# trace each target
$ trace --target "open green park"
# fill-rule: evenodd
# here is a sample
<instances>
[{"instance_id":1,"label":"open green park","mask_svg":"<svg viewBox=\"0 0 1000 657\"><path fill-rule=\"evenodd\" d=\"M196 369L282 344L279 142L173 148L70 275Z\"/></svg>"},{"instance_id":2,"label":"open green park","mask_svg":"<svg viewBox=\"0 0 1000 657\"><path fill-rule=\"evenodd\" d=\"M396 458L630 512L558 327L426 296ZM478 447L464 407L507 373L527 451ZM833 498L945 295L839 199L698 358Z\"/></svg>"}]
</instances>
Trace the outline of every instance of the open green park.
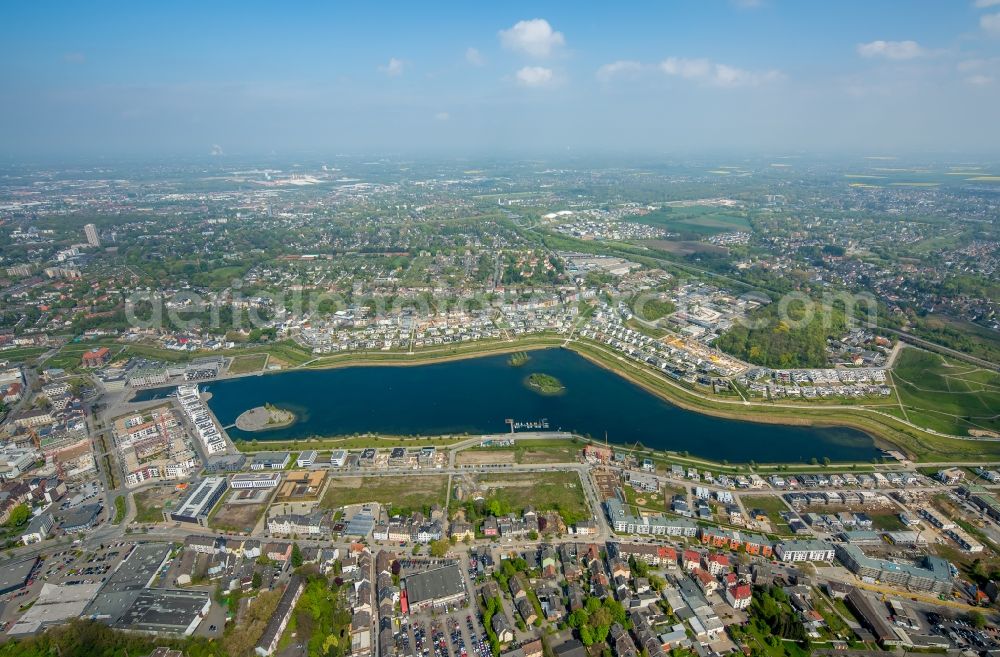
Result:
<instances>
[{"instance_id":1,"label":"open green park","mask_svg":"<svg viewBox=\"0 0 1000 657\"><path fill-rule=\"evenodd\" d=\"M930 352L907 348L902 353L892 372L902 411L910 422L944 433L959 435L973 435L979 431L983 436L990 432L1000 437L1000 373L958 361Z\"/></svg>"}]
</instances>

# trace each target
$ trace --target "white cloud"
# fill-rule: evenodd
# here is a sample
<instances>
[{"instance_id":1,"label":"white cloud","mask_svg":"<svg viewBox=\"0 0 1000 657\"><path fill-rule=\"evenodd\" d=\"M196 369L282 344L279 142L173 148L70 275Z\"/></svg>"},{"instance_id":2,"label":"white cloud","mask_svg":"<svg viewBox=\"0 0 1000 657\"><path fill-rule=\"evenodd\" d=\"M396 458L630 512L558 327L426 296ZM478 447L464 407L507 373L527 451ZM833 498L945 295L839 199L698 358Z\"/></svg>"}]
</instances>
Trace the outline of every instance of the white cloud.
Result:
<instances>
[{"instance_id":1,"label":"white cloud","mask_svg":"<svg viewBox=\"0 0 1000 657\"><path fill-rule=\"evenodd\" d=\"M473 66L483 66L485 63L485 59L478 49L469 46L465 53L465 58L466 62Z\"/></svg>"},{"instance_id":2,"label":"white cloud","mask_svg":"<svg viewBox=\"0 0 1000 657\"><path fill-rule=\"evenodd\" d=\"M975 74L964 79L969 84L976 86L986 86L990 85L994 82L994 78L990 76L982 74Z\"/></svg>"},{"instance_id":3,"label":"white cloud","mask_svg":"<svg viewBox=\"0 0 1000 657\"><path fill-rule=\"evenodd\" d=\"M516 72L516 76L517 82L523 86L530 87L543 87L552 83L554 79L554 75L552 70L548 68L539 66L525 66Z\"/></svg>"},{"instance_id":4,"label":"white cloud","mask_svg":"<svg viewBox=\"0 0 1000 657\"><path fill-rule=\"evenodd\" d=\"M660 68L665 74L720 87L747 87L758 86L780 80L785 76L778 70L759 71L751 71L720 63L713 63L710 59L700 58L686 58L670 57L660 62Z\"/></svg>"},{"instance_id":5,"label":"white cloud","mask_svg":"<svg viewBox=\"0 0 1000 657\"><path fill-rule=\"evenodd\" d=\"M390 59L386 65L379 66L378 70L383 73L391 77L395 77L401 75L403 72L405 65L403 61L394 57Z\"/></svg>"},{"instance_id":6,"label":"white cloud","mask_svg":"<svg viewBox=\"0 0 1000 657\"><path fill-rule=\"evenodd\" d=\"M892 60L899 61L913 59L925 55L926 51L916 42L911 40L897 41L876 40L869 43L858 44L857 51L860 55L867 58L882 57Z\"/></svg>"},{"instance_id":7,"label":"white cloud","mask_svg":"<svg viewBox=\"0 0 1000 657\"><path fill-rule=\"evenodd\" d=\"M995 6L1000 5L1000 0L977 0L972 4L977 8L987 8Z\"/></svg>"},{"instance_id":8,"label":"white cloud","mask_svg":"<svg viewBox=\"0 0 1000 657\"><path fill-rule=\"evenodd\" d=\"M435 120L440 121L447 121L451 118L449 113L444 111L438 112L434 115Z\"/></svg>"},{"instance_id":9,"label":"white cloud","mask_svg":"<svg viewBox=\"0 0 1000 657\"><path fill-rule=\"evenodd\" d=\"M603 82L607 82L618 76L626 75L633 75L641 71L642 65L640 62L628 60L619 60L599 67L596 73L596 77Z\"/></svg>"},{"instance_id":10,"label":"white cloud","mask_svg":"<svg viewBox=\"0 0 1000 657\"><path fill-rule=\"evenodd\" d=\"M987 32L995 36L1000 36L1000 13L993 14L987 14L980 17L980 26Z\"/></svg>"},{"instance_id":11,"label":"white cloud","mask_svg":"<svg viewBox=\"0 0 1000 657\"><path fill-rule=\"evenodd\" d=\"M547 57L566 43L562 32L554 31L546 19L521 20L510 28L499 32L499 36L502 46L507 49L535 57Z\"/></svg>"},{"instance_id":12,"label":"white cloud","mask_svg":"<svg viewBox=\"0 0 1000 657\"><path fill-rule=\"evenodd\" d=\"M693 59L673 57L669 57L660 64L661 69L669 75L682 77L688 79L705 79L711 74L711 62L707 59Z\"/></svg>"},{"instance_id":13,"label":"white cloud","mask_svg":"<svg viewBox=\"0 0 1000 657\"><path fill-rule=\"evenodd\" d=\"M965 76L963 80L968 84L981 87L993 84L1000 72L1000 57L993 57L989 58L984 58L963 60L956 65L957 71Z\"/></svg>"}]
</instances>

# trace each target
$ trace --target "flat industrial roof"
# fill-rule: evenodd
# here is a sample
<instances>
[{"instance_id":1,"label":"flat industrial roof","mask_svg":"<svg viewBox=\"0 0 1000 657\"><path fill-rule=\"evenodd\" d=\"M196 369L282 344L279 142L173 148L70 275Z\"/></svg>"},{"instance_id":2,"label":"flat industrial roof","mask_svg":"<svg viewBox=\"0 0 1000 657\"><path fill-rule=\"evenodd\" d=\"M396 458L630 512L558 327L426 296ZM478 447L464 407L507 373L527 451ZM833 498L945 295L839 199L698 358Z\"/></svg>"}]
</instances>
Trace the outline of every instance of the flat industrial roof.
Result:
<instances>
[{"instance_id":1,"label":"flat industrial roof","mask_svg":"<svg viewBox=\"0 0 1000 657\"><path fill-rule=\"evenodd\" d=\"M60 517L60 524L64 529L71 528L82 527L93 524L100 513L102 509L102 505L97 503L93 503L82 506L79 506L62 513Z\"/></svg>"},{"instance_id":2,"label":"flat industrial roof","mask_svg":"<svg viewBox=\"0 0 1000 657\"><path fill-rule=\"evenodd\" d=\"M204 591L147 589L140 592L131 606L112 624L115 628L162 633L184 633L200 616L206 606L210 604L210 594Z\"/></svg>"},{"instance_id":3,"label":"flat industrial roof","mask_svg":"<svg viewBox=\"0 0 1000 657\"><path fill-rule=\"evenodd\" d=\"M232 482L245 481L254 481L258 480L265 481L280 480L281 476L282 476L280 472L251 472L249 473L242 473L234 474L232 478Z\"/></svg>"},{"instance_id":4,"label":"flat industrial roof","mask_svg":"<svg viewBox=\"0 0 1000 657\"><path fill-rule=\"evenodd\" d=\"M456 563L430 570L408 575L405 579L407 598L410 606L431 600L445 599L465 592L464 581L460 567Z\"/></svg>"},{"instance_id":5,"label":"flat industrial roof","mask_svg":"<svg viewBox=\"0 0 1000 657\"><path fill-rule=\"evenodd\" d=\"M8 634L29 634L51 624L79 617L101 587L100 583L73 585L59 585L45 583L37 600L27 612L8 630Z\"/></svg>"},{"instance_id":6,"label":"flat industrial roof","mask_svg":"<svg viewBox=\"0 0 1000 657\"><path fill-rule=\"evenodd\" d=\"M23 586L35 565L38 561L38 557L33 557L12 563L4 564L0 569L0 591L4 591Z\"/></svg>"},{"instance_id":7,"label":"flat industrial roof","mask_svg":"<svg viewBox=\"0 0 1000 657\"><path fill-rule=\"evenodd\" d=\"M214 476L203 479L192 492L172 514L175 516L183 516L193 518L209 510L203 508L207 500L211 498L213 492L215 492L219 486L224 486L228 483L225 477Z\"/></svg>"},{"instance_id":8,"label":"flat industrial roof","mask_svg":"<svg viewBox=\"0 0 1000 657\"><path fill-rule=\"evenodd\" d=\"M146 543L137 545L107 581L101 593L132 590L143 588L151 581L171 551L171 545L162 543Z\"/></svg>"}]
</instances>

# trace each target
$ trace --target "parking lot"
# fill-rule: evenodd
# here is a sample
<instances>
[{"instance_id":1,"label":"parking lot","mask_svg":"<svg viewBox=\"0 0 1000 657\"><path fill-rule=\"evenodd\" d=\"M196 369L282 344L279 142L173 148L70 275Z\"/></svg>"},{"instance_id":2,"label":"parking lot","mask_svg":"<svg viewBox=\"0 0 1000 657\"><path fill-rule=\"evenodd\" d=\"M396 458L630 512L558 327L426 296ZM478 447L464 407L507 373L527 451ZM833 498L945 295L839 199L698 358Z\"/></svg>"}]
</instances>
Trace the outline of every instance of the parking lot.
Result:
<instances>
[{"instance_id":1,"label":"parking lot","mask_svg":"<svg viewBox=\"0 0 1000 657\"><path fill-rule=\"evenodd\" d=\"M104 582L129 552L133 544L124 542L104 546L94 551L85 552L71 546L65 549L46 556L36 567L26 586L3 596L0 600L0 622L9 622L19 615L19 610L37 599L45 583L72 586L87 584L98 584Z\"/></svg>"},{"instance_id":2,"label":"parking lot","mask_svg":"<svg viewBox=\"0 0 1000 657\"><path fill-rule=\"evenodd\" d=\"M417 614L403 619L397 639L398 654L404 657L430 656L439 657L494 657L491 652L477 612L472 606L447 614Z\"/></svg>"}]
</instances>

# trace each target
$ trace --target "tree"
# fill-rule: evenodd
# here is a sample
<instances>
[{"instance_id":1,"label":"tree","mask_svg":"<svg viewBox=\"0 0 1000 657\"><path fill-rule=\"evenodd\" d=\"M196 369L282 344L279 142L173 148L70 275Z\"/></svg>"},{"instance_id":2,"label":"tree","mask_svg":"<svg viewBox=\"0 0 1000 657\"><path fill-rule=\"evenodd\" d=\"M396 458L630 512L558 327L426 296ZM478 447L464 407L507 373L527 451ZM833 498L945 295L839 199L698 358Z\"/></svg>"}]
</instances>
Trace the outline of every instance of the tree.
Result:
<instances>
[{"instance_id":1,"label":"tree","mask_svg":"<svg viewBox=\"0 0 1000 657\"><path fill-rule=\"evenodd\" d=\"M974 627L978 629L982 629L986 627L986 618L981 612L973 610L966 615L966 620Z\"/></svg>"},{"instance_id":2,"label":"tree","mask_svg":"<svg viewBox=\"0 0 1000 657\"><path fill-rule=\"evenodd\" d=\"M447 539L440 539L431 542L430 547L430 553L432 557L438 558L442 558L449 552L451 545Z\"/></svg>"},{"instance_id":3,"label":"tree","mask_svg":"<svg viewBox=\"0 0 1000 657\"><path fill-rule=\"evenodd\" d=\"M12 509L10 516L6 524L9 527L18 527L26 524L31 514L30 508L25 504L21 503Z\"/></svg>"},{"instance_id":4,"label":"tree","mask_svg":"<svg viewBox=\"0 0 1000 657\"><path fill-rule=\"evenodd\" d=\"M293 568L297 568L303 565L303 556L300 548L297 542L292 544L291 559L291 564Z\"/></svg>"},{"instance_id":5,"label":"tree","mask_svg":"<svg viewBox=\"0 0 1000 657\"><path fill-rule=\"evenodd\" d=\"M253 589L259 589L262 585L262 575L258 572L254 572L251 581L251 585Z\"/></svg>"}]
</instances>

